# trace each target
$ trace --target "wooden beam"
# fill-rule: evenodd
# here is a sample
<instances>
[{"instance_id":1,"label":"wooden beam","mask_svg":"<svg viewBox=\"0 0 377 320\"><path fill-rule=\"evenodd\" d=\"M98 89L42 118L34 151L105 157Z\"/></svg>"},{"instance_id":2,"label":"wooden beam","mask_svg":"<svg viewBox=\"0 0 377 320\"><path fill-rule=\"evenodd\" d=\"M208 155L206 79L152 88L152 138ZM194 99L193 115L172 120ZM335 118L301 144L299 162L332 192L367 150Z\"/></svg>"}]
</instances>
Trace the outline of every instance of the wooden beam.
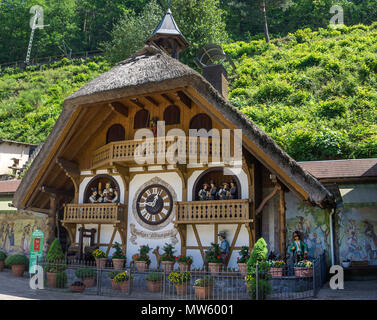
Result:
<instances>
[{"instance_id":1,"label":"wooden beam","mask_svg":"<svg viewBox=\"0 0 377 320\"><path fill-rule=\"evenodd\" d=\"M169 96L167 95L169 94L163 93L165 94L161 94L161 95L164 99L165 100L171 104L173 104L176 102Z\"/></svg>"},{"instance_id":2,"label":"wooden beam","mask_svg":"<svg viewBox=\"0 0 377 320\"><path fill-rule=\"evenodd\" d=\"M131 102L137 106L143 109L145 108L145 105L138 100L138 98L133 98L135 99L130 99Z\"/></svg>"},{"instance_id":3,"label":"wooden beam","mask_svg":"<svg viewBox=\"0 0 377 320\"><path fill-rule=\"evenodd\" d=\"M259 206L256 211L256 215L258 215L262 212L264 207L269 200L278 192L280 187L279 185L275 185L275 187L271 193L263 199L262 203Z\"/></svg>"},{"instance_id":4,"label":"wooden beam","mask_svg":"<svg viewBox=\"0 0 377 320\"><path fill-rule=\"evenodd\" d=\"M108 105L112 108L113 111L118 113L119 114L123 116L128 117L129 113L129 110L127 106L122 103L118 101L114 101L116 102L112 102Z\"/></svg>"},{"instance_id":5,"label":"wooden beam","mask_svg":"<svg viewBox=\"0 0 377 320\"><path fill-rule=\"evenodd\" d=\"M279 216L279 224L280 234L279 232L280 238L280 253L284 260L286 257L286 207L285 196L285 192L283 187L281 187L280 190L280 195Z\"/></svg>"},{"instance_id":6,"label":"wooden beam","mask_svg":"<svg viewBox=\"0 0 377 320\"><path fill-rule=\"evenodd\" d=\"M159 102L152 97L150 96L145 96L144 98L150 102L155 106L157 107L161 104Z\"/></svg>"},{"instance_id":7,"label":"wooden beam","mask_svg":"<svg viewBox=\"0 0 377 320\"><path fill-rule=\"evenodd\" d=\"M38 213L49 214L50 212L50 210L49 209L45 209L33 207L27 207L29 208L25 208L24 210L29 211L33 211Z\"/></svg>"},{"instance_id":8,"label":"wooden beam","mask_svg":"<svg viewBox=\"0 0 377 320\"><path fill-rule=\"evenodd\" d=\"M69 177L76 178L80 177L80 170L78 165L76 162L72 161L60 157L56 159L56 163L64 170Z\"/></svg>"},{"instance_id":9,"label":"wooden beam","mask_svg":"<svg viewBox=\"0 0 377 320\"><path fill-rule=\"evenodd\" d=\"M108 245L108 247L106 251L106 255L108 255L112 246L117 230L118 232L118 227L114 227L113 233L112 234L111 239Z\"/></svg>"},{"instance_id":10,"label":"wooden beam","mask_svg":"<svg viewBox=\"0 0 377 320\"><path fill-rule=\"evenodd\" d=\"M234 249L235 245L239 235L242 224L238 224L235 235L234 235L231 246L230 247L229 254L226 261L224 262L225 266L227 266L230 258Z\"/></svg>"},{"instance_id":11,"label":"wooden beam","mask_svg":"<svg viewBox=\"0 0 377 320\"><path fill-rule=\"evenodd\" d=\"M177 94L181 102L186 105L189 109L191 109L193 101L192 103L192 100L182 91L177 91Z\"/></svg>"},{"instance_id":12,"label":"wooden beam","mask_svg":"<svg viewBox=\"0 0 377 320\"><path fill-rule=\"evenodd\" d=\"M201 241L195 224L192 224L192 226L196 240L198 244L200 251L203 261L204 263L205 261L205 255Z\"/></svg>"},{"instance_id":13,"label":"wooden beam","mask_svg":"<svg viewBox=\"0 0 377 320\"><path fill-rule=\"evenodd\" d=\"M57 195L70 196L72 195L69 191L61 189L57 189L52 187L45 186L42 186L40 189L40 191L46 193L54 195Z\"/></svg>"}]
</instances>

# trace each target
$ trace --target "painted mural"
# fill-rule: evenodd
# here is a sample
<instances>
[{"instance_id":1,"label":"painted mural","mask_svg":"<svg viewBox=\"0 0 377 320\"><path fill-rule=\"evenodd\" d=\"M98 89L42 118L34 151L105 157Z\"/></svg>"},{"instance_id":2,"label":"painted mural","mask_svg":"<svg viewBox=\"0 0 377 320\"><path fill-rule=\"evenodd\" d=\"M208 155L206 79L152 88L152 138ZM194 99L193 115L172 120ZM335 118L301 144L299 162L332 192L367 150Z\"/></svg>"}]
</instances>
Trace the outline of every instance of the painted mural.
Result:
<instances>
[{"instance_id":1,"label":"painted mural","mask_svg":"<svg viewBox=\"0 0 377 320\"><path fill-rule=\"evenodd\" d=\"M287 193L287 214L286 218L287 228L287 244L289 247L292 242L292 233L296 230L300 232L304 241L308 247L308 254L309 258L313 258L317 257L325 251L330 252L330 235L329 214L328 210L324 210L317 207L312 207L298 201L291 193ZM286 251L290 254L290 249ZM327 255L328 259L329 255Z\"/></svg>"},{"instance_id":2,"label":"painted mural","mask_svg":"<svg viewBox=\"0 0 377 320\"><path fill-rule=\"evenodd\" d=\"M20 253L29 254L30 248L30 243L32 232L37 229L41 230L46 234L47 226L47 219L27 214L21 213L5 213L0 215L0 250L4 251L10 254Z\"/></svg>"},{"instance_id":3,"label":"painted mural","mask_svg":"<svg viewBox=\"0 0 377 320\"><path fill-rule=\"evenodd\" d=\"M368 260L369 265L377 265L377 219L376 208L370 207L365 207L361 208L345 208L339 212L337 220L337 237L340 253L340 260L363 261Z\"/></svg>"}]
</instances>

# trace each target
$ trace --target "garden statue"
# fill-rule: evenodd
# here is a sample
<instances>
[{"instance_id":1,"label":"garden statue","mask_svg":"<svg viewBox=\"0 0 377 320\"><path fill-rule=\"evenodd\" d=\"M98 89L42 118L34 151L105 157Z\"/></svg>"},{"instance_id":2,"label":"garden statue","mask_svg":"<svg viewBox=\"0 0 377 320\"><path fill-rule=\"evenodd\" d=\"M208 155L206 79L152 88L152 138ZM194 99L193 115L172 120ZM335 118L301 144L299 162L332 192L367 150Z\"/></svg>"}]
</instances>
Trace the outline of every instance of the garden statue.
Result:
<instances>
[{"instance_id":1,"label":"garden statue","mask_svg":"<svg viewBox=\"0 0 377 320\"><path fill-rule=\"evenodd\" d=\"M219 239L220 241L221 257L225 266L227 259L229 255L230 248L229 243L226 239L226 235L225 231L220 231L218 234Z\"/></svg>"},{"instance_id":2,"label":"garden statue","mask_svg":"<svg viewBox=\"0 0 377 320\"><path fill-rule=\"evenodd\" d=\"M209 185L206 182L205 184L204 182L203 187L199 192L198 194L199 198L201 201L208 200L208 195L207 197Z\"/></svg>"},{"instance_id":3,"label":"garden statue","mask_svg":"<svg viewBox=\"0 0 377 320\"><path fill-rule=\"evenodd\" d=\"M237 189L236 185L234 181L231 181L230 184L230 199L236 199L238 198Z\"/></svg>"},{"instance_id":4,"label":"garden statue","mask_svg":"<svg viewBox=\"0 0 377 320\"><path fill-rule=\"evenodd\" d=\"M291 250L293 254L295 264L296 263L302 260L307 259L308 249L307 245L304 241L300 239L300 233L299 231L295 231L292 236L293 240L293 245L292 243Z\"/></svg>"},{"instance_id":5,"label":"garden statue","mask_svg":"<svg viewBox=\"0 0 377 320\"><path fill-rule=\"evenodd\" d=\"M228 183L223 183L223 187L220 190L218 194L218 199L221 200L228 200L230 196L229 185Z\"/></svg>"},{"instance_id":6,"label":"garden statue","mask_svg":"<svg viewBox=\"0 0 377 320\"><path fill-rule=\"evenodd\" d=\"M117 190L113 188L111 182L106 182L106 186L101 195L103 199L103 202L107 203L111 202L112 203L118 202L118 194Z\"/></svg>"},{"instance_id":7,"label":"garden statue","mask_svg":"<svg viewBox=\"0 0 377 320\"><path fill-rule=\"evenodd\" d=\"M211 188L208 194L208 195L211 201L212 200L216 200L217 198L217 188L213 180L211 180L210 183Z\"/></svg>"}]
</instances>

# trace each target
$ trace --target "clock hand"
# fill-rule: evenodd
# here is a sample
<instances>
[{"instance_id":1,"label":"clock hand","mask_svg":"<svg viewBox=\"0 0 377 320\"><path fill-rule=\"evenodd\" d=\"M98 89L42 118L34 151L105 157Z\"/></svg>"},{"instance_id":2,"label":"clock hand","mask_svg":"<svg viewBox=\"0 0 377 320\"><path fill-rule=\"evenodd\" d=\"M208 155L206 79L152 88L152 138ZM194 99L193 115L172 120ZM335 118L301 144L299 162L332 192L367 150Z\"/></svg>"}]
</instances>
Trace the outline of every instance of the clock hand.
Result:
<instances>
[{"instance_id":1,"label":"clock hand","mask_svg":"<svg viewBox=\"0 0 377 320\"><path fill-rule=\"evenodd\" d=\"M158 197L158 195L156 194L154 199L152 207L154 207L156 204Z\"/></svg>"}]
</instances>

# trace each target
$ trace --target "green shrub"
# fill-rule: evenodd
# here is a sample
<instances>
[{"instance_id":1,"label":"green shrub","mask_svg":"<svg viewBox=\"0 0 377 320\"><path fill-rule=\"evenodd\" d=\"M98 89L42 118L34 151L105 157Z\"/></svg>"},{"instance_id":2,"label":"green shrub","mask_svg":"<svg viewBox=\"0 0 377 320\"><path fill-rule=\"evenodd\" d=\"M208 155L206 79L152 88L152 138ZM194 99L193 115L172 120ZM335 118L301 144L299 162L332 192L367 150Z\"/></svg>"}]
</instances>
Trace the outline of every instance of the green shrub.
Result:
<instances>
[{"instance_id":1,"label":"green shrub","mask_svg":"<svg viewBox=\"0 0 377 320\"><path fill-rule=\"evenodd\" d=\"M165 243L165 247L164 245L163 250L164 254L160 257L160 261L170 261L175 262L176 259L174 255L175 249L174 251L174 246L171 244Z\"/></svg>"},{"instance_id":2,"label":"green shrub","mask_svg":"<svg viewBox=\"0 0 377 320\"><path fill-rule=\"evenodd\" d=\"M139 252L140 252L138 257L137 257L136 261L143 261L147 262L148 266L151 262L151 261L148 255L148 254L151 249L148 245L142 245L140 248Z\"/></svg>"},{"instance_id":3,"label":"green shrub","mask_svg":"<svg viewBox=\"0 0 377 320\"><path fill-rule=\"evenodd\" d=\"M8 256L5 260L5 265L7 266L20 265L24 265L27 267L29 264L29 260L26 255L20 254L14 254L16 255Z\"/></svg>"},{"instance_id":4,"label":"green shrub","mask_svg":"<svg viewBox=\"0 0 377 320\"><path fill-rule=\"evenodd\" d=\"M221 263L223 262L221 258L221 252L220 245L215 243L211 243L211 246L205 254L205 264L212 263Z\"/></svg>"},{"instance_id":5,"label":"green shrub","mask_svg":"<svg viewBox=\"0 0 377 320\"><path fill-rule=\"evenodd\" d=\"M318 114L323 117L325 117L329 119L342 116L346 111L347 107L343 99L337 99L335 100L325 101L321 103L317 110Z\"/></svg>"},{"instance_id":6,"label":"green shrub","mask_svg":"<svg viewBox=\"0 0 377 320\"><path fill-rule=\"evenodd\" d=\"M163 277L163 274L161 273L156 272L152 272L150 273L146 276L146 280L154 282L161 281Z\"/></svg>"},{"instance_id":7,"label":"green shrub","mask_svg":"<svg viewBox=\"0 0 377 320\"><path fill-rule=\"evenodd\" d=\"M0 251L0 261L4 261L7 257L6 253L2 251Z\"/></svg>"},{"instance_id":8,"label":"green shrub","mask_svg":"<svg viewBox=\"0 0 377 320\"><path fill-rule=\"evenodd\" d=\"M67 275L64 271L62 272L58 272L56 278L56 287L59 288L65 288L67 283Z\"/></svg>"},{"instance_id":9,"label":"green shrub","mask_svg":"<svg viewBox=\"0 0 377 320\"><path fill-rule=\"evenodd\" d=\"M96 273L94 269L92 268L79 268L81 269L77 269L75 272L76 277L80 279L91 278L95 277L96 275Z\"/></svg>"},{"instance_id":10,"label":"green shrub","mask_svg":"<svg viewBox=\"0 0 377 320\"><path fill-rule=\"evenodd\" d=\"M65 257L60 242L58 238L54 239L54 240L49 248L48 252L46 256L46 262L45 271L48 272L52 272L54 273L66 270L67 266L66 267Z\"/></svg>"},{"instance_id":11,"label":"green shrub","mask_svg":"<svg viewBox=\"0 0 377 320\"><path fill-rule=\"evenodd\" d=\"M111 247L116 250L115 251L112 256L112 259L126 259L125 255L123 254L122 249L119 243L118 242L114 242L116 243Z\"/></svg>"},{"instance_id":12,"label":"green shrub","mask_svg":"<svg viewBox=\"0 0 377 320\"><path fill-rule=\"evenodd\" d=\"M268 294L272 293L272 288L269 280L263 279L264 278L259 278L258 283L258 291L257 288L257 281L255 276L253 276L247 283L248 291L251 298L255 300L257 296L257 290L258 292L258 299L265 300Z\"/></svg>"},{"instance_id":13,"label":"green shrub","mask_svg":"<svg viewBox=\"0 0 377 320\"><path fill-rule=\"evenodd\" d=\"M245 263L249 260L250 256L249 247L247 246L242 246L242 247L239 253L239 257L237 257L237 263Z\"/></svg>"}]
</instances>

